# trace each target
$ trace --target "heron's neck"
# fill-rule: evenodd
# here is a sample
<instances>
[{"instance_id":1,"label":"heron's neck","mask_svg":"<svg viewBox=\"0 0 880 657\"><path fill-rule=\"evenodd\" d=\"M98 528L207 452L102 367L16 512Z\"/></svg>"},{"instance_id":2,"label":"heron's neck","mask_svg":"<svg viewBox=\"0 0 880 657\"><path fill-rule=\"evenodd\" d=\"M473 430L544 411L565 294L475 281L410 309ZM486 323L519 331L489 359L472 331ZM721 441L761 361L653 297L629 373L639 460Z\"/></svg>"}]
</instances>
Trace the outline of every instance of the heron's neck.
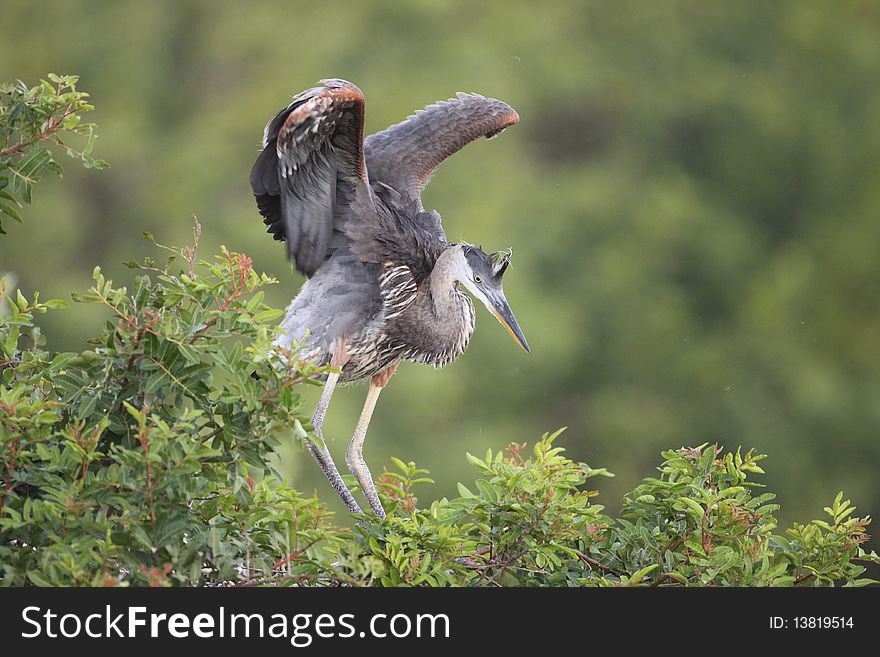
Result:
<instances>
[{"instance_id":1,"label":"heron's neck","mask_svg":"<svg viewBox=\"0 0 880 657\"><path fill-rule=\"evenodd\" d=\"M461 302L461 298L466 296L458 287L457 283L461 275L461 271L463 256L457 246L453 246L444 250L436 261L430 277L430 288L435 311L439 315L443 315L458 307Z\"/></svg>"}]
</instances>

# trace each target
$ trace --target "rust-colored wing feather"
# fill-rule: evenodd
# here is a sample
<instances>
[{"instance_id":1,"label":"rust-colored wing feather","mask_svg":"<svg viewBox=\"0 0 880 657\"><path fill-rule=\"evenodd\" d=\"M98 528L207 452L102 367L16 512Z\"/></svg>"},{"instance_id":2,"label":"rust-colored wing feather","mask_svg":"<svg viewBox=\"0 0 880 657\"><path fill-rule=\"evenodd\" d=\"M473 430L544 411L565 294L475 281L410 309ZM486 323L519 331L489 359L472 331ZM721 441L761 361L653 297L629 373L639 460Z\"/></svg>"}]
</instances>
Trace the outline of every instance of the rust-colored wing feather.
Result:
<instances>
[{"instance_id":1,"label":"rust-colored wing feather","mask_svg":"<svg viewBox=\"0 0 880 657\"><path fill-rule=\"evenodd\" d=\"M366 164L370 180L384 183L417 201L433 172L443 161L469 143L480 137L492 138L509 126L519 122L519 115L508 105L498 100L475 94L458 93L456 98L432 104L403 121L367 138L364 144Z\"/></svg>"},{"instance_id":2,"label":"rust-colored wing feather","mask_svg":"<svg viewBox=\"0 0 880 657\"><path fill-rule=\"evenodd\" d=\"M363 142L364 96L358 87L343 80L321 80L321 85L298 94L290 105L278 113L265 129L262 152L251 170L251 183L257 204L270 233L277 239L287 241L289 255L299 271L310 277L329 255L334 231L341 232L355 200L370 199L364 159Z\"/></svg>"}]
</instances>

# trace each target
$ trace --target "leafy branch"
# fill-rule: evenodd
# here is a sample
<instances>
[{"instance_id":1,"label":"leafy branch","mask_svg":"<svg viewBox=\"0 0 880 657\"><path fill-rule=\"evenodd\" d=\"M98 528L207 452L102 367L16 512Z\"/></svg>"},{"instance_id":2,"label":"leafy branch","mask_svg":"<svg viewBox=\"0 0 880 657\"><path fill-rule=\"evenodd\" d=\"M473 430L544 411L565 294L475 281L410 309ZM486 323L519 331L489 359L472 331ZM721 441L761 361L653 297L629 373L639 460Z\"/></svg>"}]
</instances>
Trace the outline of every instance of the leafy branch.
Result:
<instances>
[{"instance_id":1,"label":"leafy branch","mask_svg":"<svg viewBox=\"0 0 880 657\"><path fill-rule=\"evenodd\" d=\"M81 161L86 168L104 169L108 163L91 156L96 139L95 124L81 120L83 114L94 109L87 101L89 94L76 90L77 76L61 76L49 74L47 79L30 88L21 81L0 83L0 219L4 215L21 222L19 210L26 203L31 203L33 186L46 171L62 176L63 168L54 158L51 147L61 148L70 157ZM0 221L0 233L5 232Z\"/></svg>"}]
</instances>

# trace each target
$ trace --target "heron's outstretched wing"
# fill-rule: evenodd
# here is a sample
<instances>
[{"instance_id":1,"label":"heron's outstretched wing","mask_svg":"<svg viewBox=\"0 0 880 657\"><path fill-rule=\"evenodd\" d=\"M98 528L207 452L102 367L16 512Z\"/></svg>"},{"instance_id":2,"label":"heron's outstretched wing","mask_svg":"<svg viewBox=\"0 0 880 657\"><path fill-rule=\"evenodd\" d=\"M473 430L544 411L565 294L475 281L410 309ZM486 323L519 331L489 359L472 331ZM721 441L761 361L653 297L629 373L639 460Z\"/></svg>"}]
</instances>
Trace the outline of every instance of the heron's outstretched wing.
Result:
<instances>
[{"instance_id":1,"label":"heron's outstretched wing","mask_svg":"<svg viewBox=\"0 0 880 657\"><path fill-rule=\"evenodd\" d=\"M366 164L371 181L384 183L412 199L418 200L435 168L447 158L469 143L480 137L492 138L509 126L519 122L519 116L510 106L500 101L475 94L458 93L456 98L432 104L403 121L367 138L364 144Z\"/></svg>"},{"instance_id":2,"label":"heron's outstretched wing","mask_svg":"<svg viewBox=\"0 0 880 657\"><path fill-rule=\"evenodd\" d=\"M310 277L328 256L334 230L341 231L355 201L371 202L363 153L364 96L358 87L343 80L321 80L321 85L300 93L267 124L264 134L263 150L251 170L251 183L259 211L275 240L287 240L289 255L300 272Z\"/></svg>"}]
</instances>

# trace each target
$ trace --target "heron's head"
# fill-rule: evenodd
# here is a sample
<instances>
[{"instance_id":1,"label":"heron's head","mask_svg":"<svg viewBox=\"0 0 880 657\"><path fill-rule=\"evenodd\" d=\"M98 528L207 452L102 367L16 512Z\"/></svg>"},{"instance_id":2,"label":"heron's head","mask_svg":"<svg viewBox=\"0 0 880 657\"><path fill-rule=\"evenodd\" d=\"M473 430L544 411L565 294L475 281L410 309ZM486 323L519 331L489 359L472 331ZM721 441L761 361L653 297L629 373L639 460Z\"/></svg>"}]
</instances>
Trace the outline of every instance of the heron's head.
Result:
<instances>
[{"instance_id":1,"label":"heron's head","mask_svg":"<svg viewBox=\"0 0 880 657\"><path fill-rule=\"evenodd\" d=\"M490 254L475 246L467 244L459 244L460 255L456 278L475 297L480 300L508 331L514 339L526 352L531 352L528 344L510 308L503 291L502 278L510 262L511 250Z\"/></svg>"}]
</instances>

